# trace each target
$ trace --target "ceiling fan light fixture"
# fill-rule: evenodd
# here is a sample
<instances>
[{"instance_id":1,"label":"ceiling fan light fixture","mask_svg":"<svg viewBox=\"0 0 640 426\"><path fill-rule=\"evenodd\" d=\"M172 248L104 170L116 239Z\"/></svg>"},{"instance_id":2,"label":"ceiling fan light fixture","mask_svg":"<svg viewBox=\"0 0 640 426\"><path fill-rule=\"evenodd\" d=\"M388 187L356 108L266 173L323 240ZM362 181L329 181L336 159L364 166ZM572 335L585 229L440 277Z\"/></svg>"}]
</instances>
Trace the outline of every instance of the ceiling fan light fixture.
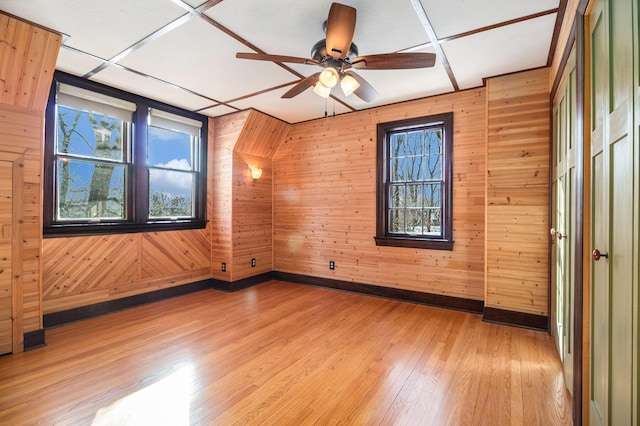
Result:
<instances>
[{"instance_id":1,"label":"ceiling fan light fixture","mask_svg":"<svg viewBox=\"0 0 640 426\"><path fill-rule=\"evenodd\" d=\"M321 81L318 81L314 87L313 91L318 95L324 98L328 98L331 92L331 87L327 87L323 85Z\"/></svg>"},{"instance_id":2,"label":"ceiling fan light fixture","mask_svg":"<svg viewBox=\"0 0 640 426\"><path fill-rule=\"evenodd\" d=\"M330 89L334 87L338 83L339 77L338 72L332 67L326 67L321 73L319 77L319 82L324 86Z\"/></svg>"},{"instance_id":3,"label":"ceiling fan light fixture","mask_svg":"<svg viewBox=\"0 0 640 426\"><path fill-rule=\"evenodd\" d=\"M356 79L349 75L346 75L341 81L341 88L346 97L354 93L360 86L360 84Z\"/></svg>"}]
</instances>

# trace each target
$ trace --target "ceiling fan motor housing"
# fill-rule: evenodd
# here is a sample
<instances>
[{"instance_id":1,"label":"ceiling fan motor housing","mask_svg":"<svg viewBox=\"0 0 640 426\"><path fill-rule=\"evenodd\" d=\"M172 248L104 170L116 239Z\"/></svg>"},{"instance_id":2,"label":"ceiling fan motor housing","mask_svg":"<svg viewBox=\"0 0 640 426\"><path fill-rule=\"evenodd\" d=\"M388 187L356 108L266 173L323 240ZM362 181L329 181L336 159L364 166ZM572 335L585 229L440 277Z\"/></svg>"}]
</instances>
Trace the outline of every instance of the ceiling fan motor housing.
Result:
<instances>
[{"instance_id":1,"label":"ceiling fan motor housing","mask_svg":"<svg viewBox=\"0 0 640 426\"><path fill-rule=\"evenodd\" d=\"M319 62L319 65L323 67L331 66L339 70L341 69L343 64L350 64L352 59L358 56L358 49L355 43L351 43L349 51L346 57L342 59L335 59L330 55L328 53L326 45L326 39L322 39L313 46L311 50L311 57Z\"/></svg>"}]
</instances>

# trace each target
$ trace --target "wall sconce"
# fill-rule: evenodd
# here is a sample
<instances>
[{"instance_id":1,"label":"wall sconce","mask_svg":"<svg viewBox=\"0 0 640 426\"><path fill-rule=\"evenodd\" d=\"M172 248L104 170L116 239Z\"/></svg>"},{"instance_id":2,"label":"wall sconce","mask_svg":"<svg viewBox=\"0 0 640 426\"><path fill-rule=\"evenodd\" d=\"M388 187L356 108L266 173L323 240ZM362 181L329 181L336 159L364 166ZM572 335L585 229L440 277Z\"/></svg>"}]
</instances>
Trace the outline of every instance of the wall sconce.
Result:
<instances>
[{"instance_id":1,"label":"wall sconce","mask_svg":"<svg viewBox=\"0 0 640 426\"><path fill-rule=\"evenodd\" d=\"M259 180L262 175L262 170L261 168L253 167L250 166L251 173L251 177L255 180Z\"/></svg>"}]
</instances>

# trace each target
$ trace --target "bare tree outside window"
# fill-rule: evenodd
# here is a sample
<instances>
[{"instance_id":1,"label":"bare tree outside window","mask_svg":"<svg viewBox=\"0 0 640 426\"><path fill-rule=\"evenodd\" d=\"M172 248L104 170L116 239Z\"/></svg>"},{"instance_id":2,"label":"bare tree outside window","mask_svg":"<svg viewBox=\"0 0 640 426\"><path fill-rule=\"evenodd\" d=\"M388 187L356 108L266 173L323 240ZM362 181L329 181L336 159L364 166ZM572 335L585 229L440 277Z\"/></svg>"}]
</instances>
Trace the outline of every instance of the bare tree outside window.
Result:
<instances>
[{"instance_id":1,"label":"bare tree outside window","mask_svg":"<svg viewBox=\"0 0 640 426\"><path fill-rule=\"evenodd\" d=\"M122 120L60 106L58 110L58 147L57 151L58 179L57 195L58 199L57 217L62 220L72 219L124 218L125 212L124 190L125 182L125 152L123 145L123 133L125 125Z\"/></svg>"}]
</instances>

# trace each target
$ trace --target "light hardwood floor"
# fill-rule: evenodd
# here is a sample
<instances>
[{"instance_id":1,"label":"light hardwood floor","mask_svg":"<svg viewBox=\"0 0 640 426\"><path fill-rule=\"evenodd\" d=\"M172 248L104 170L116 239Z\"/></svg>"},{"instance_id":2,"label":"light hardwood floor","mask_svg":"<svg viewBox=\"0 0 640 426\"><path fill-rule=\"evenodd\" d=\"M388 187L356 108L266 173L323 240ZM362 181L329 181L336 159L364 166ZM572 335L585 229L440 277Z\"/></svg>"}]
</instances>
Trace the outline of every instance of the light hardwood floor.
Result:
<instances>
[{"instance_id":1,"label":"light hardwood floor","mask_svg":"<svg viewBox=\"0 0 640 426\"><path fill-rule=\"evenodd\" d=\"M0 357L0 425L46 424L147 425L313 424L378 425L571 425L571 405L552 338L545 333L482 322L480 315L274 281L231 294L208 290L60 327L46 332L47 346L20 354Z\"/></svg>"}]
</instances>

